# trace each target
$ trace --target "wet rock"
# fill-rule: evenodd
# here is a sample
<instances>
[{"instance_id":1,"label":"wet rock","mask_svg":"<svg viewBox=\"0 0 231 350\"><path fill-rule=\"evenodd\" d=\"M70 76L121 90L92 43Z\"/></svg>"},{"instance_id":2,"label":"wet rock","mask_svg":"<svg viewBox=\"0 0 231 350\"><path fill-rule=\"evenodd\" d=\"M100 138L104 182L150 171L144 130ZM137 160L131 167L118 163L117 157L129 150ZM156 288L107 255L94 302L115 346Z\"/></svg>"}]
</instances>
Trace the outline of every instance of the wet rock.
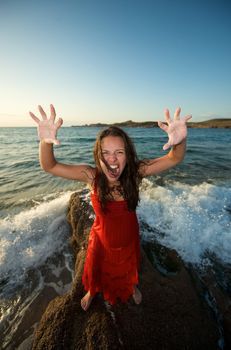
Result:
<instances>
[{"instance_id":1,"label":"wet rock","mask_svg":"<svg viewBox=\"0 0 231 350\"><path fill-rule=\"evenodd\" d=\"M132 299L126 304L119 303L113 307L104 302L100 294L95 297L88 311L84 312L81 308L80 301L84 293L81 281L89 231L93 221L91 206L76 192L71 196L68 213L68 217L72 230L72 242L76 256L74 281L69 292L52 300L46 310L35 333L33 344L33 349L105 349L129 349L186 350L219 349L218 343L221 336L218 326L211 309L208 305L200 292L199 288L192 275L186 268L176 252L161 246L154 242L152 247L146 243L141 251L141 257L140 282L139 287L142 292L143 302L137 306ZM147 258L153 256L152 262Z\"/></svg>"}]
</instances>

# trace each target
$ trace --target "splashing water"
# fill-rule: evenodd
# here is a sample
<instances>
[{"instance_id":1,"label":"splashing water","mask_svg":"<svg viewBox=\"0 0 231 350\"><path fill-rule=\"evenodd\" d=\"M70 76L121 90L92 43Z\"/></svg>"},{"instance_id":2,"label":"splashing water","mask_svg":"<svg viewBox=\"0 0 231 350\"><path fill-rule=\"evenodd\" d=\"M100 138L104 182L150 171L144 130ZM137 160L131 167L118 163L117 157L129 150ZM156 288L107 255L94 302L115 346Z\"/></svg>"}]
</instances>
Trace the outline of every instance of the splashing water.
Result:
<instances>
[{"instance_id":1,"label":"splashing water","mask_svg":"<svg viewBox=\"0 0 231 350\"><path fill-rule=\"evenodd\" d=\"M159 232L154 237L152 232L144 230L142 233L145 239L152 239L156 238L160 243L176 250L186 263L201 264L206 262L208 252L214 254L225 263L231 263L231 190L227 188L205 183L192 186L175 182L164 187L154 185L151 181L144 179L141 190L141 202L138 209L138 213L140 220L146 222L155 232Z\"/></svg>"},{"instance_id":2,"label":"splashing water","mask_svg":"<svg viewBox=\"0 0 231 350\"><path fill-rule=\"evenodd\" d=\"M59 197L48 202L44 202L29 210L25 210L11 218L8 217L0 222L0 269L1 283L4 287L3 290L8 291L12 288L15 289L17 285L23 282L26 272L32 268L36 268L44 263L49 256L56 252L60 251L65 243L69 227L66 220L66 208L71 192L67 192Z\"/></svg>"}]
</instances>

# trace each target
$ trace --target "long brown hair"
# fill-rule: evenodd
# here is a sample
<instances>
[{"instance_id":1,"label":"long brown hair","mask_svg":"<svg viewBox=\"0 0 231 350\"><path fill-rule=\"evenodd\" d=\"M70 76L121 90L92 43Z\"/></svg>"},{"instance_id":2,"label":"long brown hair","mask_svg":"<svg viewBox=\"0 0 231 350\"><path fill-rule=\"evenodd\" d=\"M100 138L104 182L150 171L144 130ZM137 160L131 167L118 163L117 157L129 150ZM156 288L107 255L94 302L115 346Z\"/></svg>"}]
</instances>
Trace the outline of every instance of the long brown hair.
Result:
<instances>
[{"instance_id":1,"label":"long brown hair","mask_svg":"<svg viewBox=\"0 0 231 350\"><path fill-rule=\"evenodd\" d=\"M102 153L101 144L102 139L108 136L114 136L121 137L124 142L125 148L126 160L126 164L124 169L119 179L122 188L124 199L127 200L128 209L132 211L136 209L139 201L139 187L141 180L141 176L139 173L139 166L140 162L138 159L136 151L132 141L125 131L118 127L114 126L110 126L109 128L105 129L99 133L96 139L94 150L94 157L97 170L95 180L95 186L97 189L97 191L102 210L105 211L107 201L110 196L110 190L108 182L106 177L102 170L100 163L100 160L104 161Z\"/></svg>"}]
</instances>

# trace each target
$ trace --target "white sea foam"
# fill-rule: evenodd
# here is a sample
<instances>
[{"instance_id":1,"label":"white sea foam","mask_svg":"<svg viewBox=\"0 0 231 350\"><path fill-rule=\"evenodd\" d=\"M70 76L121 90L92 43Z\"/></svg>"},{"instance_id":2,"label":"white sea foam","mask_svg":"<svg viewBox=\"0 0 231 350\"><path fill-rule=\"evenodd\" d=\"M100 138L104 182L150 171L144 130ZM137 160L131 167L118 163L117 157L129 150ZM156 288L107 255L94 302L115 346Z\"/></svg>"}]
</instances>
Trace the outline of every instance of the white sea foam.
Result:
<instances>
[{"instance_id":1,"label":"white sea foam","mask_svg":"<svg viewBox=\"0 0 231 350\"><path fill-rule=\"evenodd\" d=\"M49 256L56 252L60 251L67 240L67 235L69 228L66 219L66 211L67 205L71 192L67 192L61 196L48 202L44 202L29 210L25 210L13 217L4 219L0 221L0 277L4 284L16 284L24 279L24 274L28 269L37 267L43 264Z\"/></svg>"},{"instance_id":2,"label":"white sea foam","mask_svg":"<svg viewBox=\"0 0 231 350\"><path fill-rule=\"evenodd\" d=\"M164 187L156 186L149 180L144 180L141 192L141 202L138 209L138 213L140 220L148 224L154 230L144 230L143 234L144 238L149 239L155 238L161 243L176 250L184 261L196 264L200 264L206 262L206 256L210 253L214 254L225 263L231 263L231 190L227 188L205 183L198 185L191 186L177 182Z\"/></svg>"}]
</instances>

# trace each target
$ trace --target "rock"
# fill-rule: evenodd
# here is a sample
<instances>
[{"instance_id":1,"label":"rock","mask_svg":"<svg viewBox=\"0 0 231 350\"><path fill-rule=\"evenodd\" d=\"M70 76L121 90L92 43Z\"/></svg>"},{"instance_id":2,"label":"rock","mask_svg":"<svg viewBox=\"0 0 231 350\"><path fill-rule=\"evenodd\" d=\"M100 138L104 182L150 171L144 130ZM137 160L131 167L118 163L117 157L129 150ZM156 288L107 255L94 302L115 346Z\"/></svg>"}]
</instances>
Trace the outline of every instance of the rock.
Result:
<instances>
[{"instance_id":1,"label":"rock","mask_svg":"<svg viewBox=\"0 0 231 350\"><path fill-rule=\"evenodd\" d=\"M71 196L68 213L68 217L72 230L72 243L76 252L75 275L73 283L69 292L52 300L44 313L34 336L33 349L42 349L46 350L57 349L133 349L182 350L219 349L218 344L220 336L217 323L208 305L201 296L199 288L179 257L176 252L154 243L158 262L163 268L155 268L148 258L146 252L152 248L146 242L141 250L140 290L142 291L143 299L142 303L137 306L132 299L126 304L120 303L114 306L105 303L100 294L95 297L88 311L84 312L81 308L80 301L84 293L81 281L89 231L93 221L91 206L76 192Z\"/></svg>"}]
</instances>

